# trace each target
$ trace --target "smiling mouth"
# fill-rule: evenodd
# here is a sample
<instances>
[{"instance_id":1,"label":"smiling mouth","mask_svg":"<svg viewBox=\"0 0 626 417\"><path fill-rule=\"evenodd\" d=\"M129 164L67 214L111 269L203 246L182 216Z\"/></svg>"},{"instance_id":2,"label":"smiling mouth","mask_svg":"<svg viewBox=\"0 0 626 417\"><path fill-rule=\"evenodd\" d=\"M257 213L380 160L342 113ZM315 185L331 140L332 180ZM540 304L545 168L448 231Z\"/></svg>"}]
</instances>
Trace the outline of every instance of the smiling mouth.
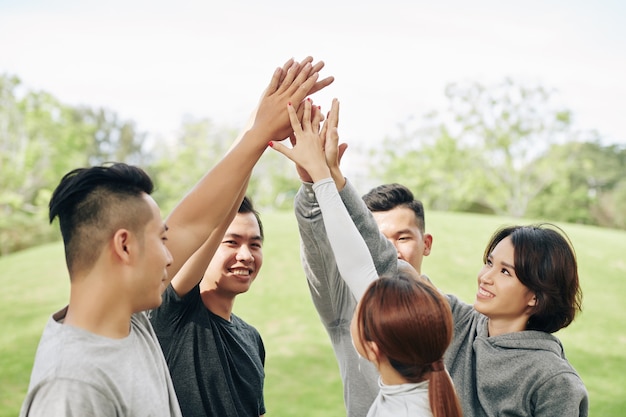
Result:
<instances>
[{"instance_id":1,"label":"smiling mouth","mask_svg":"<svg viewBox=\"0 0 626 417\"><path fill-rule=\"evenodd\" d=\"M249 269L239 268L237 269L232 269L230 272L234 275L242 277L248 277L251 275L251 271Z\"/></svg>"},{"instance_id":2,"label":"smiling mouth","mask_svg":"<svg viewBox=\"0 0 626 417\"><path fill-rule=\"evenodd\" d=\"M494 296L495 295L485 290L481 287L480 288L479 286L477 295L482 297L485 298L493 298Z\"/></svg>"}]
</instances>

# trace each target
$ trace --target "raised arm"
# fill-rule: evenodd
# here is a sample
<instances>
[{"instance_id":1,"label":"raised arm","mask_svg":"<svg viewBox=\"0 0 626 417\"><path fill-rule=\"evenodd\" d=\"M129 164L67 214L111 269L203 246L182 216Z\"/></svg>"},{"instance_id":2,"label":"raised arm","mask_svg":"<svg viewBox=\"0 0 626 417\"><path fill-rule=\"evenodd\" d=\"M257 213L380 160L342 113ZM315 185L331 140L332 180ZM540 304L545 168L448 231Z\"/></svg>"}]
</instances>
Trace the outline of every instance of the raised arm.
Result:
<instances>
[{"instance_id":1,"label":"raised arm","mask_svg":"<svg viewBox=\"0 0 626 417\"><path fill-rule=\"evenodd\" d=\"M361 197L353 186L344 176L340 168L340 161L348 145L339 143L338 127L339 119L339 102L335 99L327 120L322 129L322 134L326 138L324 149L326 161L341 198L351 218L366 244L376 267L378 275L394 275L397 269L397 250L379 230L377 223Z\"/></svg>"},{"instance_id":2,"label":"raised arm","mask_svg":"<svg viewBox=\"0 0 626 417\"><path fill-rule=\"evenodd\" d=\"M319 110L315 107L311 118L311 102L305 103L304 113L300 124L293 107L288 108L295 136L295 143L291 149L281 144L273 144L274 149L282 153L297 164L308 173L314 182L313 189L316 195L321 211L326 234L333 252L339 272L355 297L359 299L369 283L377 278L377 273L366 245L352 221L337 191L336 185L331 178L330 169L327 164L323 149L328 146L337 146L338 135L336 126L332 125L337 118L339 109L338 102L334 100L330 115L322 130L323 134L319 134L319 125L321 118ZM329 141L325 143L324 136L329 137Z\"/></svg>"},{"instance_id":3,"label":"raised arm","mask_svg":"<svg viewBox=\"0 0 626 417\"><path fill-rule=\"evenodd\" d=\"M206 270L219 246L222 239L232 221L236 215L239 207L245 195L251 174L249 173L243 184L239 195L234 202L228 214L219 227L214 230L206 241L202 245L185 263L171 280L172 287L178 296L182 297L194 288L202 279ZM253 126L258 110L258 105L251 114L246 124L229 149L229 151L239 143L242 139L244 134Z\"/></svg>"},{"instance_id":4,"label":"raised arm","mask_svg":"<svg viewBox=\"0 0 626 417\"><path fill-rule=\"evenodd\" d=\"M287 103L301 103L306 96L325 87L333 81L332 76L318 82L319 72L323 67L323 61L312 66L312 58L308 57L299 63L290 60L281 68L276 68L269 85L261 97L252 125L226 154L188 193L175 208L165 221L169 228L167 245L173 256L173 262L168 271L170 276L174 276L190 256L224 223L253 168L265 149L269 140L279 141L288 137L292 130L286 110Z\"/></svg>"}]
</instances>

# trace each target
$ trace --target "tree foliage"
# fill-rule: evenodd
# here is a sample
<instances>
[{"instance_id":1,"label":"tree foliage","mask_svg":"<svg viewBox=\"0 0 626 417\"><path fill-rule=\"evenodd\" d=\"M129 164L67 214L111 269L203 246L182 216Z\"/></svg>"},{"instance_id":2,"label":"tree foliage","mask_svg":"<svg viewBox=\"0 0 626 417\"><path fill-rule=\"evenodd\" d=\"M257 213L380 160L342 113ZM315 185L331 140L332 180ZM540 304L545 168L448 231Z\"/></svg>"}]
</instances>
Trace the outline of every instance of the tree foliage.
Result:
<instances>
[{"instance_id":1,"label":"tree foliage","mask_svg":"<svg viewBox=\"0 0 626 417\"><path fill-rule=\"evenodd\" d=\"M0 79L0 197L0 255L50 239L58 234L47 225L47 204L52 191L62 176L71 169L106 160L138 161L141 154L142 135L135 131L132 122L121 121L113 112L101 109L92 109L65 105L47 92L25 91L18 77L3 75Z\"/></svg>"},{"instance_id":2,"label":"tree foliage","mask_svg":"<svg viewBox=\"0 0 626 417\"><path fill-rule=\"evenodd\" d=\"M428 114L418 128L410 131L404 126L399 138L386 138L383 154L373 155L377 174L383 182L401 182L413 189L428 207L441 210L475 211L517 217L531 217L623 227L622 178L625 172L623 149L617 146L602 146L597 135L591 140L579 142L580 132L574 132L571 127L572 116L570 111L553 104L552 92L540 86L527 86L508 79L497 85L488 87L475 83L451 84L446 90L449 106L445 112Z\"/></svg>"},{"instance_id":3,"label":"tree foliage","mask_svg":"<svg viewBox=\"0 0 626 417\"><path fill-rule=\"evenodd\" d=\"M554 146L538 160L538 163L548 166L557 173L558 180L551 183L531 204L527 214L532 217L538 217L551 219L555 218L564 221L598 225L609 227L626 228L626 167L626 147L617 145L602 145L595 134L585 141L578 140Z\"/></svg>"},{"instance_id":4,"label":"tree foliage","mask_svg":"<svg viewBox=\"0 0 626 417\"><path fill-rule=\"evenodd\" d=\"M450 84L445 91L449 105L445 111L430 113L415 123L402 125L399 135L386 138L376 152L360 153L371 161L370 178L362 179L368 183L399 182L410 187L429 209L479 212L626 228L626 150L624 146L603 144L596 132L573 132L571 127L572 113L552 102L554 93L540 86L523 85L508 79L494 86L469 83ZM119 161L141 165L152 175L156 186L154 197L160 204L164 213L169 212L187 190L226 154L239 129L217 125L207 118L184 118L175 137L148 138L131 120L123 120L113 110L66 105L45 91L28 91L16 76L1 75L0 81L0 255L56 238L59 233L47 224L47 205L52 191L65 173L77 167ZM267 152L255 167L247 192L260 208L289 208L300 183L291 162L277 153Z\"/></svg>"},{"instance_id":5,"label":"tree foliage","mask_svg":"<svg viewBox=\"0 0 626 417\"><path fill-rule=\"evenodd\" d=\"M183 196L198 180L205 173L222 158L235 138L236 131L228 128L217 126L209 118L200 118L186 117L182 122L179 130L173 139L165 138L158 138L152 150L151 162L145 167L152 177L155 183L154 199L159 202L163 213L169 213L175 205Z\"/></svg>"}]
</instances>

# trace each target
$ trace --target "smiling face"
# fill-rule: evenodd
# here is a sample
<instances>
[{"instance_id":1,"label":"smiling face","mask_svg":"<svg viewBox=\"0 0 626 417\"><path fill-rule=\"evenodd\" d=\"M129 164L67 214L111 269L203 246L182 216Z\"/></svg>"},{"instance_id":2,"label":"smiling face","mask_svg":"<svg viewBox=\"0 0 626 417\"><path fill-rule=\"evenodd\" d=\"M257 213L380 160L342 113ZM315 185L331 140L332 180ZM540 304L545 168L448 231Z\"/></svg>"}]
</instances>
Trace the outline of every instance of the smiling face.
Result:
<instances>
[{"instance_id":1,"label":"smiling face","mask_svg":"<svg viewBox=\"0 0 626 417\"><path fill-rule=\"evenodd\" d=\"M213 287L217 293L226 298L232 298L239 294L247 291L256 277L262 265L263 259L261 231L254 213L238 213L230 225L207 269L203 281L203 287Z\"/></svg>"},{"instance_id":2,"label":"smiling face","mask_svg":"<svg viewBox=\"0 0 626 417\"><path fill-rule=\"evenodd\" d=\"M379 229L391 243L395 246L398 253L398 258L410 263L420 275L423 257L430 254L432 242L432 236L421 231L414 212L409 208L403 206L399 206L387 211L376 211L371 213L378 225Z\"/></svg>"},{"instance_id":3,"label":"smiling face","mask_svg":"<svg viewBox=\"0 0 626 417\"><path fill-rule=\"evenodd\" d=\"M491 336L498 334L524 330L529 317L531 308L536 304L534 293L521 283L516 274L514 260L514 247L509 236L499 242L488 256L485 264L478 275L478 289L474 305L475 309L490 318L489 331Z\"/></svg>"}]
</instances>

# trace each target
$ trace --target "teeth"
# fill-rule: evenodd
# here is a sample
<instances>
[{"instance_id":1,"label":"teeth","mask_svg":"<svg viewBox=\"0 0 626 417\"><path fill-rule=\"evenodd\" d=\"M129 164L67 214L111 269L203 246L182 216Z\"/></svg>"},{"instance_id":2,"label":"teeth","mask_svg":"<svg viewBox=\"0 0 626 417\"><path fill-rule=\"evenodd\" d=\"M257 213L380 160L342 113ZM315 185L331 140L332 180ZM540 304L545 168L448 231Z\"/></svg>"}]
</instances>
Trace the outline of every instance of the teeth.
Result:
<instances>
[{"instance_id":1,"label":"teeth","mask_svg":"<svg viewBox=\"0 0 626 417\"><path fill-rule=\"evenodd\" d=\"M236 270L232 270L232 272L234 275L243 276L248 276L250 275L249 270L245 269L234 269Z\"/></svg>"},{"instance_id":2,"label":"teeth","mask_svg":"<svg viewBox=\"0 0 626 417\"><path fill-rule=\"evenodd\" d=\"M487 297L493 297L493 293L492 295L491 293L486 291L479 287L478 291L480 295Z\"/></svg>"}]
</instances>

